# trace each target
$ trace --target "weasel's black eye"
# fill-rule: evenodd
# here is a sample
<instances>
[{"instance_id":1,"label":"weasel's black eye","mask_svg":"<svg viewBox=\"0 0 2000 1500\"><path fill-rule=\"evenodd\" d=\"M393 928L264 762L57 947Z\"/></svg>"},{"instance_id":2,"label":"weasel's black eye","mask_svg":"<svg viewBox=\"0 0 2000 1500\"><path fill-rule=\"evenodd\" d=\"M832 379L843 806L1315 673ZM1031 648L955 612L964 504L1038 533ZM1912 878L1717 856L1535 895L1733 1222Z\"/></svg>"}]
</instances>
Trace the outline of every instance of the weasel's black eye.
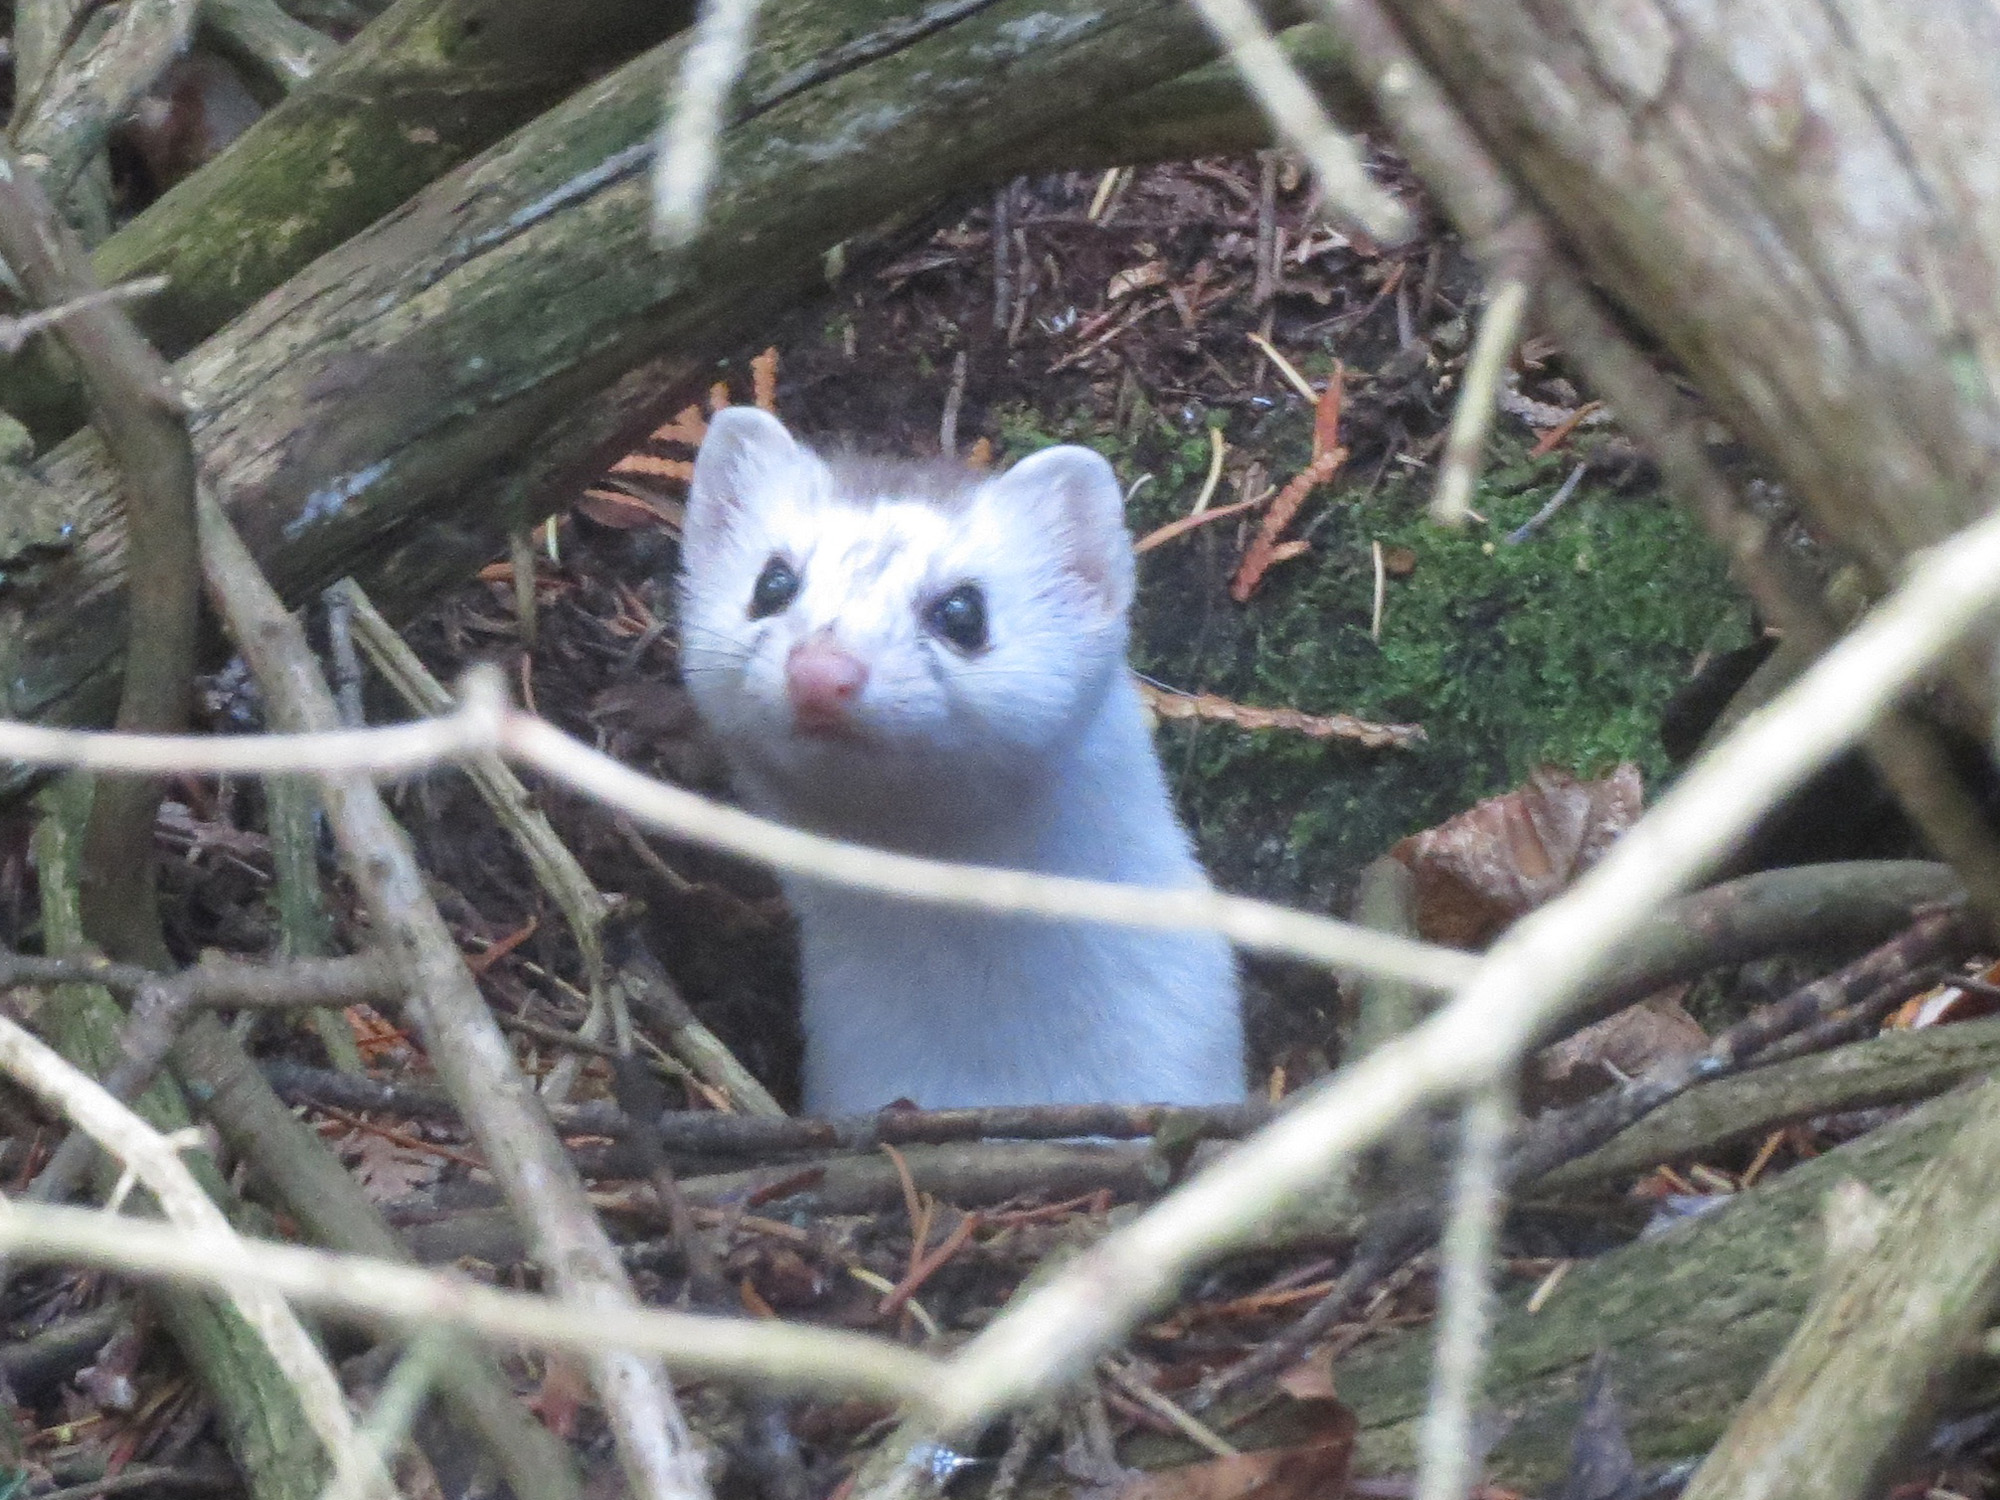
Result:
<instances>
[{"instance_id":1,"label":"weasel's black eye","mask_svg":"<svg viewBox=\"0 0 2000 1500\"><path fill-rule=\"evenodd\" d=\"M986 604L983 592L977 584L965 583L954 588L935 602L928 611L927 622L930 629L960 650L968 652L980 650L987 644L988 634Z\"/></svg>"},{"instance_id":2,"label":"weasel's black eye","mask_svg":"<svg viewBox=\"0 0 2000 1500\"><path fill-rule=\"evenodd\" d=\"M773 556L765 564L755 582L749 609L749 617L754 620L768 617L785 609L797 595L801 586L801 579L795 570L779 557Z\"/></svg>"}]
</instances>

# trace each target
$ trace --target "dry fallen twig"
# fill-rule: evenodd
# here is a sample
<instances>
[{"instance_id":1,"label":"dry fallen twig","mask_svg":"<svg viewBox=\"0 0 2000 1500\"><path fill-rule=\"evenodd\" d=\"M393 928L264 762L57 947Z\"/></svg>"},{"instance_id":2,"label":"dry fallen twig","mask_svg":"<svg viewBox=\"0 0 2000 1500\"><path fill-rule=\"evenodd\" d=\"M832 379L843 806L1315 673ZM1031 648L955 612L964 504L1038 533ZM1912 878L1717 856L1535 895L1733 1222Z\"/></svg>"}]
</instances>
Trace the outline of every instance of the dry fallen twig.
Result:
<instances>
[{"instance_id":1,"label":"dry fallen twig","mask_svg":"<svg viewBox=\"0 0 2000 1500\"><path fill-rule=\"evenodd\" d=\"M1431 519L1442 526L1462 527L1470 513L1472 496L1485 441L1492 428L1502 376L1518 342L1532 294L1531 278L1518 274L1498 281L1483 310L1455 405L1430 510Z\"/></svg>"},{"instance_id":2,"label":"dry fallen twig","mask_svg":"<svg viewBox=\"0 0 2000 1500\"><path fill-rule=\"evenodd\" d=\"M681 61L654 149L653 218L655 239L665 248L677 248L689 242L699 230L713 174L729 95L743 69L760 0L704 0L692 37Z\"/></svg>"},{"instance_id":3,"label":"dry fallen twig","mask_svg":"<svg viewBox=\"0 0 2000 1500\"><path fill-rule=\"evenodd\" d=\"M1204 720L1226 723L1243 730L1282 729L1316 739L1347 739L1370 749L1409 749L1426 741L1422 725L1382 724L1345 714L1315 715L1289 708L1265 708L1237 703L1213 694L1186 694L1140 682L1140 694L1150 709L1160 718L1171 720Z\"/></svg>"}]
</instances>

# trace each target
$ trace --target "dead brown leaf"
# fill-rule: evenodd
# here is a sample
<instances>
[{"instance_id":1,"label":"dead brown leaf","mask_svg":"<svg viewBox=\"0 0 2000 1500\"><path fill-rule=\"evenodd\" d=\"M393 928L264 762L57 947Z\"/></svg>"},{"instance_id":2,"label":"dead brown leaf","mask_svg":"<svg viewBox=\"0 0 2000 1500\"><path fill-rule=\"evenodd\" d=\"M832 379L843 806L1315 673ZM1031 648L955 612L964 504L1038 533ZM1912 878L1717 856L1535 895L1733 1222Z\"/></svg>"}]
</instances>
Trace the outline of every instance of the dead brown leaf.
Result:
<instances>
[{"instance_id":1,"label":"dead brown leaf","mask_svg":"<svg viewBox=\"0 0 2000 1500\"><path fill-rule=\"evenodd\" d=\"M2000 982L2000 964L1994 964L1973 977L1988 989L1982 991L1970 990L1962 986L1948 983L1939 985L1903 1003L1884 1022L1884 1029L1921 1029L1937 1025L1982 1018L2000 1012L2000 1000L1990 992L1990 987Z\"/></svg>"},{"instance_id":2,"label":"dead brown leaf","mask_svg":"<svg viewBox=\"0 0 2000 1500\"><path fill-rule=\"evenodd\" d=\"M1574 1103L1615 1084L1621 1075L1629 1078L1649 1072L1662 1063L1699 1054L1710 1042L1705 1029L1682 1006L1677 995L1659 995L1629 1007L1574 1034L1537 1054L1531 1067L1530 1102L1537 1107Z\"/></svg>"},{"instance_id":3,"label":"dead brown leaf","mask_svg":"<svg viewBox=\"0 0 2000 1500\"><path fill-rule=\"evenodd\" d=\"M404 1198L429 1185L437 1178L443 1164L441 1156L416 1150L381 1135L368 1131L358 1131L350 1139L356 1177L372 1201L389 1202Z\"/></svg>"},{"instance_id":4,"label":"dead brown leaf","mask_svg":"<svg viewBox=\"0 0 2000 1500\"><path fill-rule=\"evenodd\" d=\"M1356 1428L1355 1416L1337 1400L1315 1400L1305 1404L1317 1409L1314 1422L1322 1432L1313 1441L1293 1446L1249 1452L1137 1475L1113 1493L1116 1500L1337 1500L1346 1493Z\"/></svg>"},{"instance_id":5,"label":"dead brown leaf","mask_svg":"<svg viewBox=\"0 0 2000 1500\"><path fill-rule=\"evenodd\" d=\"M1519 789L1481 802L1446 823L1401 841L1391 850L1415 875L1418 932L1429 941L1476 949L1514 920L1562 890L1637 819L1644 797L1638 769L1628 762L1598 781L1580 781L1555 767L1538 768Z\"/></svg>"},{"instance_id":6,"label":"dead brown leaf","mask_svg":"<svg viewBox=\"0 0 2000 1500\"><path fill-rule=\"evenodd\" d=\"M1289 708L1264 708L1241 704L1213 694L1183 694L1140 682L1141 697L1159 718L1173 720L1204 720L1225 723L1244 730L1282 729L1317 739L1346 739L1370 748L1409 748L1426 740L1424 728L1413 724L1380 724L1344 714L1315 715Z\"/></svg>"}]
</instances>

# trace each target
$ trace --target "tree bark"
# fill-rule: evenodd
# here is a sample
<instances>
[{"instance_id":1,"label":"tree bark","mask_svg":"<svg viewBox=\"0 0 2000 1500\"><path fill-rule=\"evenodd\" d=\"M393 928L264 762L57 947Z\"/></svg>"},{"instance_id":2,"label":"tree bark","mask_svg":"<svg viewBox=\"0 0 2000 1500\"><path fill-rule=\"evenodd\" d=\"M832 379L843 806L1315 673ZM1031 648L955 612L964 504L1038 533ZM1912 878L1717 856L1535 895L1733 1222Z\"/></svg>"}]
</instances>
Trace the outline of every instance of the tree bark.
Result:
<instances>
[{"instance_id":1,"label":"tree bark","mask_svg":"<svg viewBox=\"0 0 2000 1500\"><path fill-rule=\"evenodd\" d=\"M1715 411L1772 459L1818 519L1884 583L1911 552L1938 542L1988 509L2000 446L2000 125L1988 62L2000 44L2000 15L1973 0L1910 7L1883 0L1689 7L1657 0L1607 7L1584 0L1470 5L1439 0L1385 0L1456 101L1592 278L1687 367Z\"/></svg>"},{"instance_id":2,"label":"tree bark","mask_svg":"<svg viewBox=\"0 0 2000 1500\"><path fill-rule=\"evenodd\" d=\"M180 363L203 469L276 582L292 599L358 567L379 599L422 597L495 544L516 515L494 501L507 465L534 439L547 483L551 453L577 465L642 431L658 388L626 385L625 401L592 399L665 348L676 370L696 372L814 284L829 245L973 180L988 160L1044 137L1060 123L1178 75L1213 54L1199 23L1170 0L1119 0L1054 26L1026 0L967 0L948 11L864 0L838 7L793 0L773 7L723 146L721 184L702 235L684 252L661 254L649 244L646 152L679 41L634 60L315 263ZM101 724L115 683L123 559L111 472L99 443L80 433L45 460L42 473L70 502L68 551L41 563L18 557L0 607L0 676L10 717ZM558 443L546 433L580 410L584 415Z\"/></svg>"}]
</instances>

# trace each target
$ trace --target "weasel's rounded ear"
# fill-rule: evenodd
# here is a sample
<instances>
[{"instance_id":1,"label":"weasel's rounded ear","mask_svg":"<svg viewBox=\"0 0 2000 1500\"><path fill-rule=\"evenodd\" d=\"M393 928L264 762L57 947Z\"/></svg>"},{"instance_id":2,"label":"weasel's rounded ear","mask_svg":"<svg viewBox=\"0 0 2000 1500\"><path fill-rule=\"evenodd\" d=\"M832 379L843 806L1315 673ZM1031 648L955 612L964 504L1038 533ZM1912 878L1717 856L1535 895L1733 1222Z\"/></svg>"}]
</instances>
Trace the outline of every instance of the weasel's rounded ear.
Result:
<instances>
[{"instance_id":1,"label":"weasel's rounded ear","mask_svg":"<svg viewBox=\"0 0 2000 1500\"><path fill-rule=\"evenodd\" d=\"M990 493L1001 506L1037 517L1061 568L1088 591L1091 602L1110 615L1122 616L1130 605L1134 589L1134 554L1125 521L1123 492L1109 463L1099 454L1082 446L1066 445L1046 449L1029 456L990 484Z\"/></svg>"},{"instance_id":2,"label":"weasel's rounded ear","mask_svg":"<svg viewBox=\"0 0 2000 1500\"><path fill-rule=\"evenodd\" d=\"M778 419L757 407L731 406L713 415L695 461L683 527L682 552L692 566L719 547L745 513L755 508L760 491L783 480L805 452Z\"/></svg>"}]
</instances>

